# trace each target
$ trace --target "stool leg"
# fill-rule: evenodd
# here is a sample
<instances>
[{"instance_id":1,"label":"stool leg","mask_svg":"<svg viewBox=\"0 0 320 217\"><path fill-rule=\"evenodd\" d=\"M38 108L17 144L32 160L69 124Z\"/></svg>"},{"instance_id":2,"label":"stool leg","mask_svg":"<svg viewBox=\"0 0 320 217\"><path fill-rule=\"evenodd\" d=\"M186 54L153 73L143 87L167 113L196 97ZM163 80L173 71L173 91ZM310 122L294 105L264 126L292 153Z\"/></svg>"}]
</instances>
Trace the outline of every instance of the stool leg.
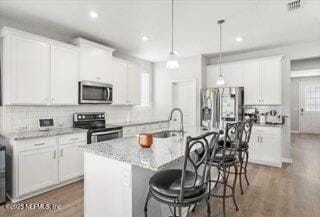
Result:
<instances>
[{"instance_id":1,"label":"stool leg","mask_svg":"<svg viewBox=\"0 0 320 217\"><path fill-rule=\"evenodd\" d=\"M206 199L204 200L206 200L207 208L207 217L210 217L211 212L210 208L210 204L209 200L211 199L208 198Z\"/></svg>"},{"instance_id":2,"label":"stool leg","mask_svg":"<svg viewBox=\"0 0 320 217\"><path fill-rule=\"evenodd\" d=\"M235 190L236 184L238 173L238 168L236 163L234 166L235 174L234 181L233 185L232 192L233 201L237 211L239 210L238 206L235 199ZM240 179L241 181L241 178Z\"/></svg>"},{"instance_id":3,"label":"stool leg","mask_svg":"<svg viewBox=\"0 0 320 217\"><path fill-rule=\"evenodd\" d=\"M222 168L218 167L218 177L216 182L214 186L215 188L217 186L218 182L220 179L220 169ZM211 190L211 189L210 188L210 190Z\"/></svg>"},{"instance_id":4,"label":"stool leg","mask_svg":"<svg viewBox=\"0 0 320 217\"><path fill-rule=\"evenodd\" d=\"M240 163L240 167L239 176L240 174L239 178L239 181L241 193L243 196L243 189L242 182L243 168L243 152L240 152L240 159L239 157Z\"/></svg>"},{"instance_id":5,"label":"stool leg","mask_svg":"<svg viewBox=\"0 0 320 217\"><path fill-rule=\"evenodd\" d=\"M147 209L148 204L148 200L149 201L151 197L151 193L149 191L145 202L144 211L144 213L145 217L147 217L147 211L148 207Z\"/></svg>"},{"instance_id":6,"label":"stool leg","mask_svg":"<svg viewBox=\"0 0 320 217\"><path fill-rule=\"evenodd\" d=\"M223 216L226 217L226 212L225 201L226 197L225 199L226 193L227 184L226 173L226 167L223 167L223 175L222 173L223 181L223 187L224 185L223 192Z\"/></svg>"},{"instance_id":7,"label":"stool leg","mask_svg":"<svg viewBox=\"0 0 320 217\"><path fill-rule=\"evenodd\" d=\"M244 173L247 184L249 187L249 182L247 176L247 167L249 155L249 152L247 151L245 151L246 156L246 160L244 168L244 172L246 173Z\"/></svg>"}]
</instances>

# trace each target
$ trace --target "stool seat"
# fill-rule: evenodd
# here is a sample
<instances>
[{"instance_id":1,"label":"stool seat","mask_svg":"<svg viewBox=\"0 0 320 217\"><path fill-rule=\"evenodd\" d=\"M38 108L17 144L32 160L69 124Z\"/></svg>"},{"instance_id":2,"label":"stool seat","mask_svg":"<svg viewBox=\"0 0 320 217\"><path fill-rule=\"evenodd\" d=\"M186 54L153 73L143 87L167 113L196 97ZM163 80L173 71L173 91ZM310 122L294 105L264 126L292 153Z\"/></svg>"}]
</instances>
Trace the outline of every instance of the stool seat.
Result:
<instances>
[{"instance_id":1,"label":"stool seat","mask_svg":"<svg viewBox=\"0 0 320 217\"><path fill-rule=\"evenodd\" d=\"M157 194L154 196L166 197L170 197L165 200L170 198L174 199L178 199L181 189L181 184L182 170L176 169L171 169L169 170L165 170L158 172L152 176L149 182L149 186L151 191ZM184 198L191 198L200 196L206 192L206 186L201 184L202 177L198 176L193 172L186 170L184 190ZM194 183L195 180L195 185ZM163 199L165 198L160 198Z\"/></svg>"}]
</instances>

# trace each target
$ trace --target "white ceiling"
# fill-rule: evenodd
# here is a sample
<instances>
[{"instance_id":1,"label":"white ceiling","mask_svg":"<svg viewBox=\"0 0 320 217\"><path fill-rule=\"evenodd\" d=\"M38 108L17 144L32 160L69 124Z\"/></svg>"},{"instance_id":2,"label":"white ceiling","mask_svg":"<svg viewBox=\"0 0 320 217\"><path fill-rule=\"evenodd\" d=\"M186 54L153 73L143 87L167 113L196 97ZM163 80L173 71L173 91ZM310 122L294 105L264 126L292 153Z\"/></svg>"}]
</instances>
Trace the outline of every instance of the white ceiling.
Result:
<instances>
[{"instance_id":1,"label":"white ceiling","mask_svg":"<svg viewBox=\"0 0 320 217\"><path fill-rule=\"evenodd\" d=\"M10 20L13 24L21 23L34 28L38 27L44 28L57 34L62 34L66 38L81 36L104 43L130 55L153 62L165 60L170 49L170 14L171 0L107 0L103 1L67 0L26 0L22 1L10 0L0 0L0 20ZM218 26L215 21L222 18L226 19L223 29L223 50L229 52L279 46L316 40L320 39L320 0L302 0L303 6L298 10L288 12L286 6L287 0L179 0L175 1L175 48L180 56L189 56L199 54L213 54L218 52ZM93 20L88 16L89 10L96 10L99 14L99 19ZM234 38L238 36L244 36L245 40L241 43L235 42ZM145 34L151 37L148 42L143 42L140 37Z\"/></svg>"}]
</instances>

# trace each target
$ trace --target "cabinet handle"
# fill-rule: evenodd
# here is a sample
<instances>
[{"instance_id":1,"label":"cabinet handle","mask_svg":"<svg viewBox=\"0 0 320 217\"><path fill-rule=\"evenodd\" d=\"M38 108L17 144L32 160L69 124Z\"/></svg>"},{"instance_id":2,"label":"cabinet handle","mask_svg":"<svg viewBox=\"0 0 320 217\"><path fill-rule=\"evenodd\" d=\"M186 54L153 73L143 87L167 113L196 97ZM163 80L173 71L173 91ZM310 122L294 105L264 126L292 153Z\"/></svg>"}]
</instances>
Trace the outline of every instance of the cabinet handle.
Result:
<instances>
[{"instance_id":1,"label":"cabinet handle","mask_svg":"<svg viewBox=\"0 0 320 217\"><path fill-rule=\"evenodd\" d=\"M63 149L61 149L60 154L61 157L63 157Z\"/></svg>"},{"instance_id":2,"label":"cabinet handle","mask_svg":"<svg viewBox=\"0 0 320 217\"><path fill-rule=\"evenodd\" d=\"M259 136L257 137L258 143L260 143Z\"/></svg>"},{"instance_id":3,"label":"cabinet handle","mask_svg":"<svg viewBox=\"0 0 320 217\"><path fill-rule=\"evenodd\" d=\"M45 145L45 143L36 143L38 144L34 144L34 146L38 146Z\"/></svg>"},{"instance_id":4,"label":"cabinet handle","mask_svg":"<svg viewBox=\"0 0 320 217\"><path fill-rule=\"evenodd\" d=\"M261 143L263 143L263 137L261 137Z\"/></svg>"},{"instance_id":5,"label":"cabinet handle","mask_svg":"<svg viewBox=\"0 0 320 217\"><path fill-rule=\"evenodd\" d=\"M54 155L53 158L56 159L56 151L54 151Z\"/></svg>"}]
</instances>

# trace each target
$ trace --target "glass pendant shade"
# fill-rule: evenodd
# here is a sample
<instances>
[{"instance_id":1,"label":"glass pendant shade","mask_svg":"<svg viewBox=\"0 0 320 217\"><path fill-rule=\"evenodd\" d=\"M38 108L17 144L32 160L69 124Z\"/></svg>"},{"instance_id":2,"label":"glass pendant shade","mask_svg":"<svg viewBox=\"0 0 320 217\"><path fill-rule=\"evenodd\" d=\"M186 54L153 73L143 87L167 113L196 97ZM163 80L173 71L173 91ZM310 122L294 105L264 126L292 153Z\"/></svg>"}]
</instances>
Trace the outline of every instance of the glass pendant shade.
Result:
<instances>
[{"instance_id":1,"label":"glass pendant shade","mask_svg":"<svg viewBox=\"0 0 320 217\"><path fill-rule=\"evenodd\" d=\"M225 81L222 75L219 75L216 82L216 85L225 85Z\"/></svg>"},{"instance_id":2,"label":"glass pendant shade","mask_svg":"<svg viewBox=\"0 0 320 217\"><path fill-rule=\"evenodd\" d=\"M179 68L179 64L177 55L173 52L170 52L169 56L167 60L166 67L169 69L175 69Z\"/></svg>"}]
</instances>

